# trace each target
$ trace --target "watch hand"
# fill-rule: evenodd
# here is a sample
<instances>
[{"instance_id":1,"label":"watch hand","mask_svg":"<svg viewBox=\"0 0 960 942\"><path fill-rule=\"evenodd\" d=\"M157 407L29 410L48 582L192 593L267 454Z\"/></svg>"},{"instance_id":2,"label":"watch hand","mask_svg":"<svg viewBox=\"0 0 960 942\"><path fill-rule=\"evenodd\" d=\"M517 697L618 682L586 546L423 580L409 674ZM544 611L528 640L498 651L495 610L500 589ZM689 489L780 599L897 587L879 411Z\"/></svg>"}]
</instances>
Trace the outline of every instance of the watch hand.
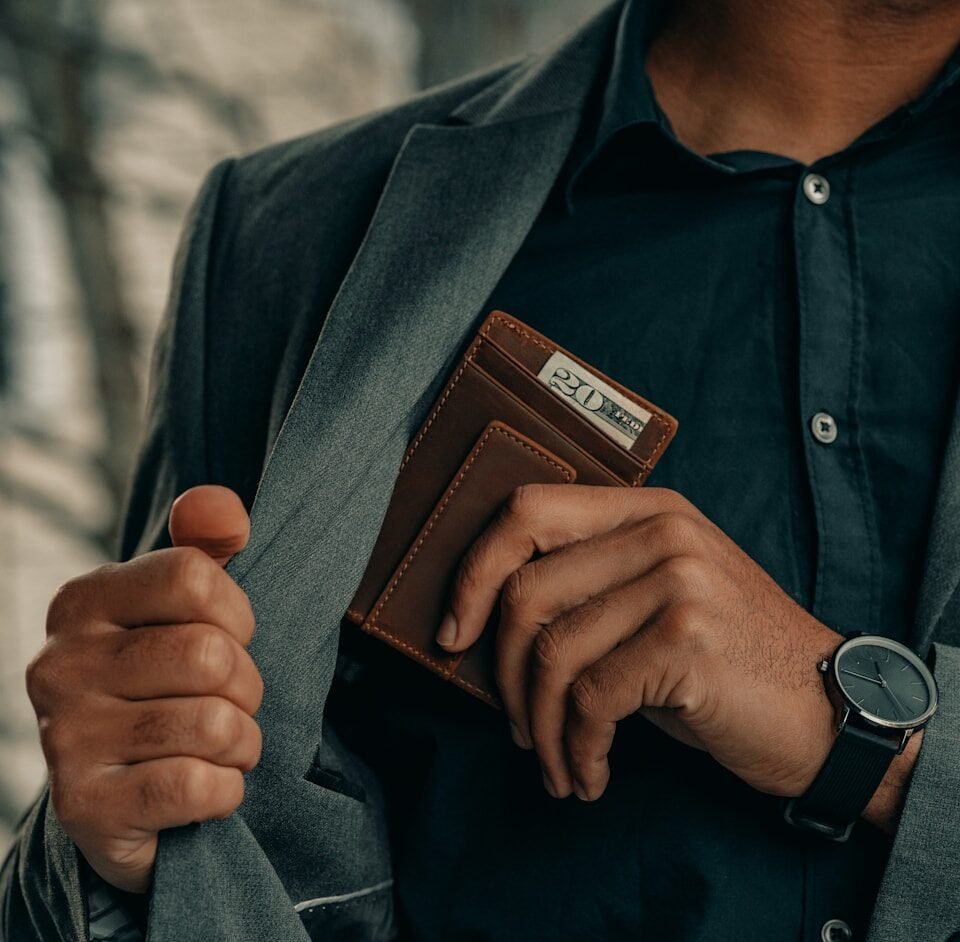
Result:
<instances>
[{"instance_id":1,"label":"watch hand","mask_svg":"<svg viewBox=\"0 0 960 942\"><path fill-rule=\"evenodd\" d=\"M910 716L907 711L906 711L901 702L891 688L887 685L885 689L892 699L895 705L902 715Z\"/></svg>"},{"instance_id":2,"label":"watch hand","mask_svg":"<svg viewBox=\"0 0 960 942\"><path fill-rule=\"evenodd\" d=\"M841 668L840 671L849 675L854 676L878 685L883 686L881 681L853 671Z\"/></svg>"},{"instance_id":3,"label":"watch hand","mask_svg":"<svg viewBox=\"0 0 960 942\"><path fill-rule=\"evenodd\" d=\"M899 699L883 677L878 663L874 661L875 666L880 683L887 692L892 700L896 708L901 715L908 715Z\"/></svg>"}]
</instances>

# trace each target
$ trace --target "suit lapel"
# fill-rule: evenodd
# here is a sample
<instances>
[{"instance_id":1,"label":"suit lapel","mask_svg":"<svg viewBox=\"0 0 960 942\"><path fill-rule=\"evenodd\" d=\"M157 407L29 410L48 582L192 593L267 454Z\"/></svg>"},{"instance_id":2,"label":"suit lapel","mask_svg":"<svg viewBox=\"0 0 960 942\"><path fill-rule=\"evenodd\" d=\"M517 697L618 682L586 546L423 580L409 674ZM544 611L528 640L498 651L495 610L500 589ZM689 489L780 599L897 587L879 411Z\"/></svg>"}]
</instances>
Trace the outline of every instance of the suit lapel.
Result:
<instances>
[{"instance_id":1,"label":"suit lapel","mask_svg":"<svg viewBox=\"0 0 960 942\"><path fill-rule=\"evenodd\" d=\"M958 402L948 442L934 509L923 577L920 590L911 640L915 648L925 652L934 638L953 644L960 644L960 511L960 402Z\"/></svg>"},{"instance_id":2,"label":"suit lapel","mask_svg":"<svg viewBox=\"0 0 960 942\"><path fill-rule=\"evenodd\" d=\"M408 135L394 165L364 241L333 304L264 473L254 506L254 534L237 573L242 573L286 531L305 501L320 502L333 514L369 464L396 457L382 454L384 443L398 428L416 425L415 405L435 386L482 311L483 304L531 226L557 174L579 121L575 110L515 122L485 126L415 126Z\"/></svg>"}]
</instances>

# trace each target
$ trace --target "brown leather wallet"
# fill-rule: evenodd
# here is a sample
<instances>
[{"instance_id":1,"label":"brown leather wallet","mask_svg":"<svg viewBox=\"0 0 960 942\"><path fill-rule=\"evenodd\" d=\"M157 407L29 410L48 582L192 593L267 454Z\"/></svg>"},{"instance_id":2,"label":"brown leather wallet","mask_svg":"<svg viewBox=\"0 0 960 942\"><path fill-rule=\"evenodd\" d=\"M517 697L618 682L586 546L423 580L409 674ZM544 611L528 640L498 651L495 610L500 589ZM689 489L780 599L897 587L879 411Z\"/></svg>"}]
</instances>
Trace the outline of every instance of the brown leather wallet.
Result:
<instances>
[{"instance_id":1,"label":"brown leather wallet","mask_svg":"<svg viewBox=\"0 0 960 942\"><path fill-rule=\"evenodd\" d=\"M464 653L451 656L433 640L444 611L450 584L462 557L516 487L531 483L571 483L630 486L642 485L676 432L677 420L506 313L496 310L488 315L405 454L381 531L346 618L493 706L500 706L494 672L495 612L480 640Z\"/></svg>"}]
</instances>

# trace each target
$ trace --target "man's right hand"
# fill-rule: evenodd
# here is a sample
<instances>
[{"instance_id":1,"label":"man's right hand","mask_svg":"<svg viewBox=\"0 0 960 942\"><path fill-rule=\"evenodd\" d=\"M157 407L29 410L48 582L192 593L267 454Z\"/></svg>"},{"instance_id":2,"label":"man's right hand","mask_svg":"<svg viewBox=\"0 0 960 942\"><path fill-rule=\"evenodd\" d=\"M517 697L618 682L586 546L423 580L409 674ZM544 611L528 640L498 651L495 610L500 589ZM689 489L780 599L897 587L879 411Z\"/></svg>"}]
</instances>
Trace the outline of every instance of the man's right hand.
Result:
<instances>
[{"instance_id":1,"label":"man's right hand","mask_svg":"<svg viewBox=\"0 0 960 942\"><path fill-rule=\"evenodd\" d=\"M116 888L143 893L149 888L160 830L206 819L227 817L243 800L243 773L257 765L261 748L260 729L252 717L262 703L263 683L247 649L254 630L254 615L246 595L221 568L249 539L249 518L238 496L224 487L202 486L187 491L174 502L168 523L174 548L151 552L125 563L105 565L62 586L51 601L47 619L47 641L27 669L27 689L38 718L41 741L49 771L50 797L57 816L92 868Z\"/></svg>"}]
</instances>

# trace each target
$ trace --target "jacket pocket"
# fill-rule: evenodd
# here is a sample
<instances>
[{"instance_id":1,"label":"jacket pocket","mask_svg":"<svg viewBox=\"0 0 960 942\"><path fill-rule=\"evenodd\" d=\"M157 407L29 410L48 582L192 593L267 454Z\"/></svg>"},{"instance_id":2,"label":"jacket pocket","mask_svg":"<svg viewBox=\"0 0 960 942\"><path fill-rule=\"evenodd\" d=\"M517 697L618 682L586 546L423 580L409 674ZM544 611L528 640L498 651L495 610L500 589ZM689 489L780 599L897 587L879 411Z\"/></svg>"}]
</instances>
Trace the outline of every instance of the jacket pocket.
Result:
<instances>
[{"instance_id":1,"label":"jacket pocket","mask_svg":"<svg viewBox=\"0 0 960 942\"><path fill-rule=\"evenodd\" d=\"M303 778L309 782L361 802L367 802L367 796L365 788L360 784L349 779L338 770L325 767L318 762L318 757L316 754Z\"/></svg>"},{"instance_id":2,"label":"jacket pocket","mask_svg":"<svg viewBox=\"0 0 960 942\"><path fill-rule=\"evenodd\" d=\"M326 942L393 942L396 938L393 902L393 880L386 880L375 885L344 894L308 900L295 905L310 939Z\"/></svg>"},{"instance_id":3,"label":"jacket pocket","mask_svg":"<svg viewBox=\"0 0 960 942\"><path fill-rule=\"evenodd\" d=\"M321 738L315 749L309 766L303 776L305 780L319 787L364 804L371 802L377 805L378 785L371 770L347 749L341 743L329 721L324 717Z\"/></svg>"}]
</instances>

